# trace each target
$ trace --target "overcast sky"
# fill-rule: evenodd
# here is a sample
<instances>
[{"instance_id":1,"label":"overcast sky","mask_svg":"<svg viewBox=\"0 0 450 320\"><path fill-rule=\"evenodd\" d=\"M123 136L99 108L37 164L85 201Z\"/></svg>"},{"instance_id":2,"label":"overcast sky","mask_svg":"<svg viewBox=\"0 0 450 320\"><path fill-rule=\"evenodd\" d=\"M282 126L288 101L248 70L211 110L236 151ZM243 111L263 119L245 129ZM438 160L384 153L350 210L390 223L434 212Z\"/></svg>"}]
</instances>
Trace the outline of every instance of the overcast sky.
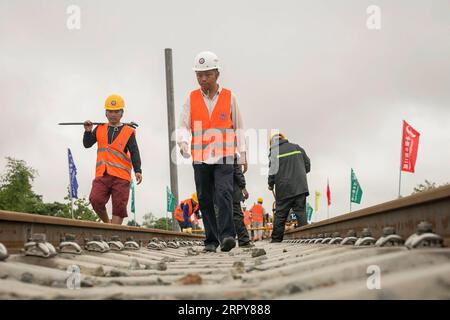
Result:
<instances>
[{"instance_id":1,"label":"overcast sky","mask_svg":"<svg viewBox=\"0 0 450 320\"><path fill-rule=\"evenodd\" d=\"M67 147L71 148L78 171L79 195L88 197L94 175L96 148L86 149L82 146L83 127L60 127L56 123L67 121L104 121L104 100L111 92L123 95L126 105L124 120L140 123L137 136L142 158L143 183L135 189L138 222L147 211L164 217L166 202L165 188L169 183L169 168L164 61L164 48L173 48L176 122L189 92L198 88L192 66L197 52L209 50L218 54L222 68L220 84L236 94L246 129L264 129L279 128L292 141L302 146L311 158L312 168L308 177L310 192L321 191L323 195L316 221L326 217L326 182L329 177L332 197L331 216L347 213L349 208L350 168L354 169L364 192L361 205L353 205L355 210L397 198L402 120L408 121L421 135L415 174L403 173L402 195L410 194L414 186L428 179L439 184L450 181L450 15L449 0L343 1L174 1L78 1L0 0L0 99L2 123L0 142L0 171L4 171L6 155L24 160L39 172L33 188L49 202L63 200L68 182ZM250 205L261 195L268 210L274 198L267 189L267 177L260 173L265 164L251 164L247 176ZM195 189L192 166L185 164L178 167L180 199L188 197ZM81 30L67 29L67 7L76 4L81 10ZM365 11L372 4L381 9L381 30L369 30L366 23L370 15ZM311 195L308 200L312 205L315 201Z\"/></svg>"}]
</instances>

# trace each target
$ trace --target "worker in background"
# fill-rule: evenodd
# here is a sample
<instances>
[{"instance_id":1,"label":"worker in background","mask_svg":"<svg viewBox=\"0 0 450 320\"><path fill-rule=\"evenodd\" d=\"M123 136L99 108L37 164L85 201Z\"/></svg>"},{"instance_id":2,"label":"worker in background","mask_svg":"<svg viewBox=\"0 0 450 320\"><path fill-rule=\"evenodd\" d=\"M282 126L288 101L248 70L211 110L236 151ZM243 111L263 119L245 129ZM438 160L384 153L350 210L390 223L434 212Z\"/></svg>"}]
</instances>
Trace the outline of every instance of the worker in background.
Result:
<instances>
[{"instance_id":1,"label":"worker in background","mask_svg":"<svg viewBox=\"0 0 450 320\"><path fill-rule=\"evenodd\" d=\"M250 240L247 228L246 228L244 220L244 214L241 207L241 201L245 201L249 196L248 192L246 189L246 184L245 177L241 169L241 166L236 162L234 165L234 183L233 206L233 216L234 224L236 232L238 239L238 245L243 248L254 247Z\"/></svg>"},{"instance_id":2,"label":"worker in background","mask_svg":"<svg viewBox=\"0 0 450 320\"><path fill-rule=\"evenodd\" d=\"M252 231L250 230L252 222L251 218L251 214L249 210L248 210L246 205L244 204L242 207L244 218L244 224L247 230L249 237L249 239L253 239L252 235Z\"/></svg>"},{"instance_id":3,"label":"worker in background","mask_svg":"<svg viewBox=\"0 0 450 320\"><path fill-rule=\"evenodd\" d=\"M306 215L306 198L309 194L306 174L310 172L310 160L303 148L296 144L290 143L282 133L277 133L272 136L270 140L269 161L269 173L268 182L269 190L275 190L276 206L276 212L272 236L272 242L280 242L283 240L286 220L291 209L296 216L298 225L302 226L307 224Z\"/></svg>"},{"instance_id":4,"label":"worker in background","mask_svg":"<svg viewBox=\"0 0 450 320\"><path fill-rule=\"evenodd\" d=\"M273 229L273 222L271 221L267 223L267 233L269 238L271 237Z\"/></svg>"},{"instance_id":5,"label":"worker in background","mask_svg":"<svg viewBox=\"0 0 450 320\"><path fill-rule=\"evenodd\" d=\"M265 230L263 232L263 238L265 238L269 237L269 231L268 227L272 220L269 212L265 211L264 210L263 224L263 228L265 228Z\"/></svg>"},{"instance_id":6,"label":"worker in background","mask_svg":"<svg viewBox=\"0 0 450 320\"><path fill-rule=\"evenodd\" d=\"M191 218L193 215L198 218L199 207L197 195L195 192L191 197L192 198L181 201L175 210L174 214L175 218L178 222L183 232L192 233L192 225Z\"/></svg>"},{"instance_id":7,"label":"worker in background","mask_svg":"<svg viewBox=\"0 0 450 320\"><path fill-rule=\"evenodd\" d=\"M262 199L261 197L257 199L257 203L253 205L251 209L250 210L252 217L252 227L255 228L262 228L259 230L254 230L254 241L257 241L262 240L263 230L262 231L265 212L265 210L262 205L263 203L263 197Z\"/></svg>"},{"instance_id":8,"label":"worker in background","mask_svg":"<svg viewBox=\"0 0 450 320\"><path fill-rule=\"evenodd\" d=\"M233 185L234 161L236 153L240 153L240 164L244 166L243 173L247 171L247 165L245 147L245 137L242 132L243 126L235 95L229 90L219 86L218 79L220 75L218 57L212 52L206 51L196 55L194 69L200 88L192 91L183 106L179 122L177 142L180 149L180 153L186 158L192 157L193 161L194 175L199 203L202 214L206 237L204 242L206 251L215 252L219 244L222 251L229 251L236 245L233 218ZM214 205L218 208L218 215L215 214ZM189 141L192 143L189 151Z\"/></svg>"},{"instance_id":9,"label":"worker in background","mask_svg":"<svg viewBox=\"0 0 450 320\"><path fill-rule=\"evenodd\" d=\"M124 112L124 100L119 95L110 95L105 102L105 113L109 123L98 125L93 131L93 126L92 122L88 120L84 122L84 131L83 143L85 148L91 148L96 142L98 146L96 167L95 174L89 199L94 210L103 222L121 225L123 221L127 216L127 205L130 191L131 173L134 168L137 184L142 183L141 159L134 129L120 122ZM110 222L105 205L109 201L110 195L112 199L112 218Z\"/></svg>"}]
</instances>

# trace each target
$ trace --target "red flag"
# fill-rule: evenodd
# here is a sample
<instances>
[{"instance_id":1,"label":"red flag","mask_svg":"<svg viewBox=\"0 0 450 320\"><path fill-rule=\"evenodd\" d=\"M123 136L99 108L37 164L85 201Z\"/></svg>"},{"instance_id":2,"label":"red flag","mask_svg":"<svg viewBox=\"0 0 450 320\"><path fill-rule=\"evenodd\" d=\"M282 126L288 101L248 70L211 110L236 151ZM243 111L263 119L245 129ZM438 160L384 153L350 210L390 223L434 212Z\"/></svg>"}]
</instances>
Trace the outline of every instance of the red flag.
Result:
<instances>
[{"instance_id":1,"label":"red flag","mask_svg":"<svg viewBox=\"0 0 450 320\"><path fill-rule=\"evenodd\" d=\"M327 180L327 196L328 206L332 205L331 204L331 197L329 183L328 178Z\"/></svg>"},{"instance_id":2,"label":"red flag","mask_svg":"<svg viewBox=\"0 0 450 320\"><path fill-rule=\"evenodd\" d=\"M417 156L419 141L420 133L413 128L405 121L403 121L403 132L402 143L401 166L401 171L410 172L414 173Z\"/></svg>"}]
</instances>

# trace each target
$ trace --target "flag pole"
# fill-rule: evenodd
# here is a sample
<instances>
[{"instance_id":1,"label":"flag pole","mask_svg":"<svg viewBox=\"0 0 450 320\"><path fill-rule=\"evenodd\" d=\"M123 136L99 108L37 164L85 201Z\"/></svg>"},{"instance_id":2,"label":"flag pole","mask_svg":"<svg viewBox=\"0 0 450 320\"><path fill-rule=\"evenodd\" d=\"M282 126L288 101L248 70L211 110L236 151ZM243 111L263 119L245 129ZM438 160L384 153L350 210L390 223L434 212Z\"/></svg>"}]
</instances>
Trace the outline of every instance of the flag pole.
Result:
<instances>
[{"instance_id":1,"label":"flag pole","mask_svg":"<svg viewBox=\"0 0 450 320\"><path fill-rule=\"evenodd\" d=\"M350 203L350 214L352 210L352 205L351 207L352 201L352 168L351 171L351 176L350 191L350 199L349 197Z\"/></svg>"},{"instance_id":2,"label":"flag pole","mask_svg":"<svg viewBox=\"0 0 450 320\"><path fill-rule=\"evenodd\" d=\"M168 230L168 213L166 209L166 230Z\"/></svg>"},{"instance_id":3,"label":"flag pole","mask_svg":"<svg viewBox=\"0 0 450 320\"><path fill-rule=\"evenodd\" d=\"M402 155L403 149L402 151L403 143L403 132L404 120L402 120L402 134L400 152L400 156L399 177L399 181L398 198L402 197L401 196L401 186L402 168Z\"/></svg>"},{"instance_id":4,"label":"flag pole","mask_svg":"<svg viewBox=\"0 0 450 320\"><path fill-rule=\"evenodd\" d=\"M73 198L71 198L71 205L72 219L74 219L74 215L73 202Z\"/></svg>"},{"instance_id":5,"label":"flag pole","mask_svg":"<svg viewBox=\"0 0 450 320\"><path fill-rule=\"evenodd\" d=\"M329 219L329 198L328 194L329 188L329 180L327 177L327 219Z\"/></svg>"},{"instance_id":6,"label":"flag pole","mask_svg":"<svg viewBox=\"0 0 450 320\"><path fill-rule=\"evenodd\" d=\"M73 220L74 218L73 206L72 189L72 178L70 172L70 162L69 165L69 197L71 204L71 214ZM69 154L70 150L68 147L68 152Z\"/></svg>"}]
</instances>

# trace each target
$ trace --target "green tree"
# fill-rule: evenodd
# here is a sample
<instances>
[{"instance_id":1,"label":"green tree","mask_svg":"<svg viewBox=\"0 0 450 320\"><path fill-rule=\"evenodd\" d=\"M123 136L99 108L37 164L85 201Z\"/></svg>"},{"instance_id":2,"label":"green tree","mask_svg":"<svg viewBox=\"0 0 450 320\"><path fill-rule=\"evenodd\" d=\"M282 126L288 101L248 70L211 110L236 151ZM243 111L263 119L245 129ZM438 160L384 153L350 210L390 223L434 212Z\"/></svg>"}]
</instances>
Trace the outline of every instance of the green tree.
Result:
<instances>
[{"instance_id":1,"label":"green tree","mask_svg":"<svg viewBox=\"0 0 450 320\"><path fill-rule=\"evenodd\" d=\"M140 224L138 223L134 220L129 220L131 221L128 221L127 225L129 226L133 226L140 227Z\"/></svg>"},{"instance_id":2,"label":"green tree","mask_svg":"<svg viewBox=\"0 0 450 320\"><path fill-rule=\"evenodd\" d=\"M65 203L56 202L50 203L43 203L42 196L34 193L32 189L32 183L38 174L36 170L28 166L25 161L7 157L6 172L0 178L0 209L20 212L31 213L67 218L72 218L70 195L68 189ZM85 198L81 198L74 201L74 218L81 220L99 221L98 217L89 207L89 203Z\"/></svg>"},{"instance_id":3,"label":"green tree","mask_svg":"<svg viewBox=\"0 0 450 320\"><path fill-rule=\"evenodd\" d=\"M143 216L143 223L142 225L147 228L152 228L153 225L157 219L153 214L151 211Z\"/></svg>"},{"instance_id":4,"label":"green tree","mask_svg":"<svg viewBox=\"0 0 450 320\"><path fill-rule=\"evenodd\" d=\"M421 183L419 184L415 187L414 187L412 195L418 193L435 189L439 187L445 186L449 184L448 183L444 183L444 184L438 186L435 182L431 182L428 180L426 178L424 183Z\"/></svg>"},{"instance_id":5,"label":"green tree","mask_svg":"<svg viewBox=\"0 0 450 320\"><path fill-rule=\"evenodd\" d=\"M155 221L151 228L157 229L170 230L172 229L172 219L163 217L164 218L160 218Z\"/></svg>"},{"instance_id":6,"label":"green tree","mask_svg":"<svg viewBox=\"0 0 450 320\"><path fill-rule=\"evenodd\" d=\"M68 204L58 202L55 202L51 203L43 203L36 208L36 213L44 215L47 215L59 217L71 217L71 215L69 211L71 209L66 205Z\"/></svg>"},{"instance_id":7,"label":"green tree","mask_svg":"<svg viewBox=\"0 0 450 320\"><path fill-rule=\"evenodd\" d=\"M73 215L74 219L82 220L95 221L100 221L100 219L94 211L90 207L90 203L84 198L79 198L74 201L73 211L74 210ZM71 199L70 190L68 186L67 190L67 194L65 198L66 202L66 206L68 210L64 212L64 218L72 218L71 207Z\"/></svg>"},{"instance_id":8,"label":"green tree","mask_svg":"<svg viewBox=\"0 0 450 320\"><path fill-rule=\"evenodd\" d=\"M13 211L33 213L41 213L44 209L44 205L42 201L42 196L35 194L32 189L32 183L37 175L38 174L36 170L28 166L25 161L15 159L10 157L6 157L7 161L6 168L6 172L0 178L0 209Z\"/></svg>"}]
</instances>

